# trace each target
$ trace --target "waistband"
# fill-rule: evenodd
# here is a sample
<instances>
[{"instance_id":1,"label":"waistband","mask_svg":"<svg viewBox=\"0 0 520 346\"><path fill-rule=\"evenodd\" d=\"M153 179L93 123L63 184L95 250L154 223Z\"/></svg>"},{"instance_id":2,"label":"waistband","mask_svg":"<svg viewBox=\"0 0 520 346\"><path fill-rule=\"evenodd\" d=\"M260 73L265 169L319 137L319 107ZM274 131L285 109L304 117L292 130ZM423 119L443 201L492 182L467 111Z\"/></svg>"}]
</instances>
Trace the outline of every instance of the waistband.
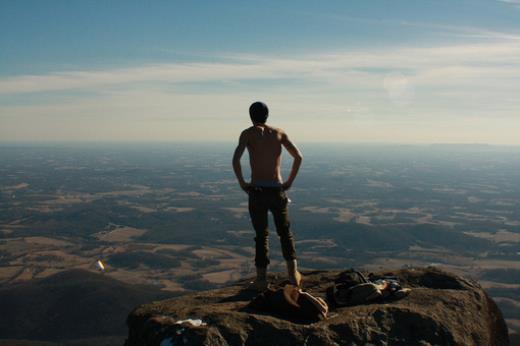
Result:
<instances>
[{"instance_id":1,"label":"waistband","mask_svg":"<svg viewBox=\"0 0 520 346\"><path fill-rule=\"evenodd\" d=\"M282 185L282 183L278 181L274 180L259 180L254 183L252 183L252 186L256 187L271 188L280 188Z\"/></svg>"},{"instance_id":2,"label":"waistband","mask_svg":"<svg viewBox=\"0 0 520 346\"><path fill-rule=\"evenodd\" d=\"M249 188L250 191L259 191L257 192L266 191L284 191L282 186L259 186L251 185Z\"/></svg>"}]
</instances>

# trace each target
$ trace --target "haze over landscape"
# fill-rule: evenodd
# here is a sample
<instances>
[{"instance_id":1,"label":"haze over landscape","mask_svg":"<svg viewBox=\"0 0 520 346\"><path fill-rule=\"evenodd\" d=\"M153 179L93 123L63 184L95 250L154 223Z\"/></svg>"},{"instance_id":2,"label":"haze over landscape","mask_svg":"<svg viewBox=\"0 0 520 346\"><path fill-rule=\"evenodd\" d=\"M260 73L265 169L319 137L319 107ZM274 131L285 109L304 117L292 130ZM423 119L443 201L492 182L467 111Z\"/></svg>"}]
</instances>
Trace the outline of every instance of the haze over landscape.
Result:
<instances>
[{"instance_id":1,"label":"haze over landscape","mask_svg":"<svg viewBox=\"0 0 520 346\"><path fill-rule=\"evenodd\" d=\"M97 337L107 337L106 344L123 342L126 329L125 316L133 306L152 300L226 285L254 274L254 238L247 207L247 198L232 172L231 157L241 131L251 125L247 110L252 101L263 100L270 108L269 124L284 128L303 153L302 169L289 193L291 218L300 265L304 270L360 268L370 270L434 266L478 280L501 308L511 333L520 333L520 105L517 94L520 83L520 1L444 1L264 2L260 6L237 1L223 2L52 1L0 1L0 312L0 344L12 345L12 339L49 340L89 340L82 344L99 344ZM271 271L285 271L279 243L271 224ZM73 324L68 306L85 312L85 322ZM284 152L282 174L287 177L292 160ZM249 179L249 162L243 158L244 176ZM46 297L41 305L34 304L35 297ZM72 326L61 329L62 317ZM98 259L106 266L100 271Z\"/></svg>"}]
</instances>

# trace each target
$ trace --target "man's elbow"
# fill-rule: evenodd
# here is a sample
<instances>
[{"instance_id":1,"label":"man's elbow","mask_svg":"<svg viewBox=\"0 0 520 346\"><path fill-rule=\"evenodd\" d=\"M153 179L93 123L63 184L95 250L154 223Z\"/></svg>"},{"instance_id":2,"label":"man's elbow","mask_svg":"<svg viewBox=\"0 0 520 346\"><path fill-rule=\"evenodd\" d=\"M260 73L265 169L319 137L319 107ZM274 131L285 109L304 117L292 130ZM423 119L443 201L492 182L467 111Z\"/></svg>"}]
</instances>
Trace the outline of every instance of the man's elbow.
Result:
<instances>
[{"instance_id":1,"label":"man's elbow","mask_svg":"<svg viewBox=\"0 0 520 346\"><path fill-rule=\"evenodd\" d=\"M299 152L294 158L295 161L299 163L301 163L303 161L303 157Z\"/></svg>"}]
</instances>

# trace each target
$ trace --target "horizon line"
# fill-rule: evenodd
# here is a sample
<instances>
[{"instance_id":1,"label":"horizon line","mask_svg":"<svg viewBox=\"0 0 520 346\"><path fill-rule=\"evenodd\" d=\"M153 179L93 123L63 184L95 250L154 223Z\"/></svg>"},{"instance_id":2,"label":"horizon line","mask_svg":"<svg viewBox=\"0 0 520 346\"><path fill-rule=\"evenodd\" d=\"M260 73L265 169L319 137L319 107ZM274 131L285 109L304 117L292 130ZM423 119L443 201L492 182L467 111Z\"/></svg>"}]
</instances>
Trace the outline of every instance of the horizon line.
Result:
<instances>
[{"instance_id":1,"label":"horizon line","mask_svg":"<svg viewBox=\"0 0 520 346\"><path fill-rule=\"evenodd\" d=\"M9 145L34 145L38 144L47 145L109 145L132 144L141 144L145 145L156 144L236 144L237 140L147 140L72 140L8 140L6 141L0 140L0 146ZM520 144L487 143L485 142L384 142L362 141L299 141L298 144L310 145L315 144L319 145L323 144L336 145L365 145L369 146L374 145L407 146L463 146L500 147L520 147Z\"/></svg>"}]
</instances>

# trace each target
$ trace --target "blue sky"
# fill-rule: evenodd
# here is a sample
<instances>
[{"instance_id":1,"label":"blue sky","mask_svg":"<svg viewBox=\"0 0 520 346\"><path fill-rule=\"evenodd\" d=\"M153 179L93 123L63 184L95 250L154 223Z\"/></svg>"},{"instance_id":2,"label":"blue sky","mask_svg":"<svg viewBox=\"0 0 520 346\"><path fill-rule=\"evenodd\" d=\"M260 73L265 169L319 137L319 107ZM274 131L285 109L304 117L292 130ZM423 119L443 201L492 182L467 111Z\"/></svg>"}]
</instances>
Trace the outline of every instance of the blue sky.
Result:
<instances>
[{"instance_id":1,"label":"blue sky","mask_svg":"<svg viewBox=\"0 0 520 346\"><path fill-rule=\"evenodd\" d=\"M293 1L282 2L208 1L0 1L0 139L11 141L42 140L122 141L235 140L242 128L249 126L246 107L255 100L264 100L271 108L271 124L284 127L291 136L302 141L387 142L472 142L520 145L520 106L516 95L520 85L520 0L426 1Z\"/></svg>"}]
</instances>

